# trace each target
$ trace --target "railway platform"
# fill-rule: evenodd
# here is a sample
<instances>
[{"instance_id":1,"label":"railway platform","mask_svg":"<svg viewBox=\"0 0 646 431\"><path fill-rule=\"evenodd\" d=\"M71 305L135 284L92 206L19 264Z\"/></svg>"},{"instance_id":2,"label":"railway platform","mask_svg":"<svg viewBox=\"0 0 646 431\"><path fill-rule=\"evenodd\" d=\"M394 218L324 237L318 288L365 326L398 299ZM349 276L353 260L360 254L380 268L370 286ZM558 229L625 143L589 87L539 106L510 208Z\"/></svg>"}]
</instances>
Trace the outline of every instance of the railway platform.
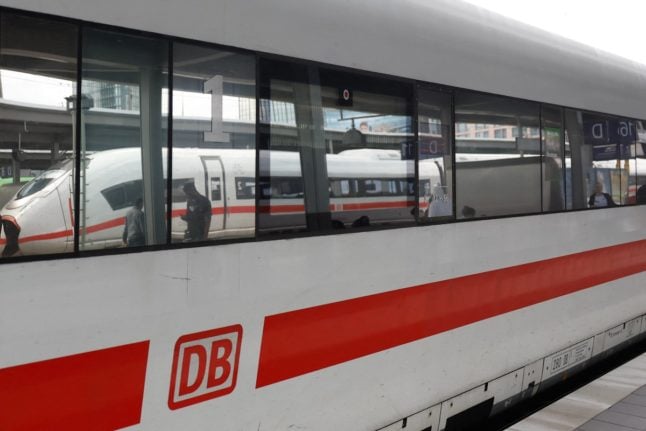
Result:
<instances>
[{"instance_id":1,"label":"railway platform","mask_svg":"<svg viewBox=\"0 0 646 431\"><path fill-rule=\"evenodd\" d=\"M646 430L646 352L632 360L617 368L510 427L505 431L627 431Z\"/></svg>"}]
</instances>

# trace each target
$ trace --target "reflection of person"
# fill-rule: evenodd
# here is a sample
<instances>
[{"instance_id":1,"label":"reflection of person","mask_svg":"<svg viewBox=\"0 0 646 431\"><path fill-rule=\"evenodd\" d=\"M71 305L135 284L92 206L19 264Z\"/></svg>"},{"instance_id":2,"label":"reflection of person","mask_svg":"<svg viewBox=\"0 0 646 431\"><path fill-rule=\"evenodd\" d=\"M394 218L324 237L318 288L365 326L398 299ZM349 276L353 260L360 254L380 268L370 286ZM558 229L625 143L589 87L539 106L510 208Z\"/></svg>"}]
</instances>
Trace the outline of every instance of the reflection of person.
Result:
<instances>
[{"instance_id":1,"label":"reflection of person","mask_svg":"<svg viewBox=\"0 0 646 431\"><path fill-rule=\"evenodd\" d=\"M369 127L367 122L364 121L360 123L360 125L359 130L363 133L365 133L369 131Z\"/></svg>"},{"instance_id":2,"label":"reflection of person","mask_svg":"<svg viewBox=\"0 0 646 431\"><path fill-rule=\"evenodd\" d=\"M194 181L184 183L183 190L187 197L187 206L186 213L182 218L187 224L184 240L185 242L192 241L198 241L207 240L211 221L211 203L207 198L199 193L195 187Z\"/></svg>"},{"instance_id":3,"label":"reflection of person","mask_svg":"<svg viewBox=\"0 0 646 431\"><path fill-rule=\"evenodd\" d=\"M0 218L0 228L4 227L5 239L6 243L1 255L3 257L21 256L22 254L19 245L19 235L21 230L15 219L10 216L4 216Z\"/></svg>"},{"instance_id":4,"label":"reflection of person","mask_svg":"<svg viewBox=\"0 0 646 431\"><path fill-rule=\"evenodd\" d=\"M125 224L122 238L125 245L131 247L142 246L146 244L145 233L145 218L142 210L143 206L143 198L138 198L135 203L127 212L125 218Z\"/></svg>"},{"instance_id":5,"label":"reflection of person","mask_svg":"<svg viewBox=\"0 0 646 431\"><path fill-rule=\"evenodd\" d=\"M596 182L594 192L590 197L588 203L590 208L611 207L616 206L616 204L608 193L603 193L603 184L600 182Z\"/></svg>"},{"instance_id":6,"label":"reflection of person","mask_svg":"<svg viewBox=\"0 0 646 431\"><path fill-rule=\"evenodd\" d=\"M636 203L639 204L646 204L646 184L640 186L637 191L636 194Z\"/></svg>"}]
</instances>

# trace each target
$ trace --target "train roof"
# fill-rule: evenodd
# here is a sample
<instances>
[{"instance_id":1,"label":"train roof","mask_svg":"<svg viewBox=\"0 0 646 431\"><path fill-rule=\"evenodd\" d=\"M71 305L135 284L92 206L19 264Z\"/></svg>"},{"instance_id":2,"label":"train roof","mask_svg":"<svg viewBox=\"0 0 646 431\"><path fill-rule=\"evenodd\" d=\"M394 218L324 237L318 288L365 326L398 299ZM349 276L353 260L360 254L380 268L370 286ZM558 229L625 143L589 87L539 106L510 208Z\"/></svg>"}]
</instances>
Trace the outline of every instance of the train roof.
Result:
<instances>
[{"instance_id":1,"label":"train roof","mask_svg":"<svg viewBox=\"0 0 646 431\"><path fill-rule=\"evenodd\" d=\"M646 100L646 66L595 49L518 22L467 3L451 0L405 0L394 2L386 0L355 1L339 0L263 0L173 1L141 0L137 2L90 0L0 0L2 5L209 42L322 62L430 82L636 118L646 118L644 107Z\"/></svg>"}]
</instances>

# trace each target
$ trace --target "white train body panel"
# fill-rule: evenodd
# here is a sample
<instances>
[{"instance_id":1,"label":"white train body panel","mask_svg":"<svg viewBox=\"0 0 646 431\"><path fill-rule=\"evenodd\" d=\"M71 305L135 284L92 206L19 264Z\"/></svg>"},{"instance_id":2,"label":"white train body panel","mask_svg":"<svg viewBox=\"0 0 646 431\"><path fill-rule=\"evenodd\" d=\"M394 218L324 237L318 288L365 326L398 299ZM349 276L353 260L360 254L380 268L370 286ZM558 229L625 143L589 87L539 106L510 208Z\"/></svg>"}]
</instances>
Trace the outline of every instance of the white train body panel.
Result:
<instances>
[{"instance_id":1,"label":"white train body panel","mask_svg":"<svg viewBox=\"0 0 646 431\"><path fill-rule=\"evenodd\" d=\"M643 314L646 296L643 273L621 279L524 308L262 388L255 388L264 317L269 315L530 262L644 239L643 207L586 213L586 223L581 223L580 214L560 214L305 239L238 244L148 253L136 256L124 255L7 265L2 268L5 279L30 279L18 288L4 291L0 314L6 319L0 349L2 368L149 338L150 344L141 429L199 429L216 423L220 429L288 429L292 425L309 430L342 429L374 430L387 424L389 419L406 416L533 361L542 356L604 330L627 317ZM174 343L181 335L240 323L244 329L237 385L232 395L175 411L168 409L167 402ZM605 225L613 222L618 212L622 212L621 229L613 231L612 239L603 234Z\"/></svg>"}]
</instances>

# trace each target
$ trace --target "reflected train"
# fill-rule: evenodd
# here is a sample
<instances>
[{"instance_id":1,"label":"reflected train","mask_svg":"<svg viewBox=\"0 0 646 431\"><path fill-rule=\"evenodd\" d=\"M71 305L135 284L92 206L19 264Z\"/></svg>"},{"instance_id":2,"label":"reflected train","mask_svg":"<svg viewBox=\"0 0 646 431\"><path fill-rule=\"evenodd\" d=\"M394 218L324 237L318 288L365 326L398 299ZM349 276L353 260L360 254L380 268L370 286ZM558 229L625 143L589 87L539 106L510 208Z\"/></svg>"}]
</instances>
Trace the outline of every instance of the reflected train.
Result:
<instances>
[{"instance_id":1,"label":"reflected train","mask_svg":"<svg viewBox=\"0 0 646 431\"><path fill-rule=\"evenodd\" d=\"M597 210L551 211L552 191L541 190L547 211L536 211L536 202L514 200L512 209L475 208L490 217L462 220L458 212L478 195L478 187L505 183L481 178L476 168L466 173L472 189L456 180L455 153L450 176L432 162L373 161L381 176L374 178L370 158L351 153L329 157L330 193L330 210L347 227L361 211L344 207L342 195L360 181L355 160L380 184L365 181L365 191L398 190L385 200L397 204L381 217L397 220L410 215L410 172L431 182L418 188L420 211L437 183L452 186L452 216L437 223L408 223L395 228L322 230L282 236L278 225L270 236L258 232L265 197L284 202L301 207L300 189L289 182L260 185L259 160L247 155L218 180L206 172L229 170L224 150L172 150L187 163L174 165L173 190L192 177L214 203L213 236L236 230L237 241L158 245L135 250L119 249L88 253L78 247L80 226L99 249L118 245L125 210L138 190L140 162L132 153L126 178L108 158L134 150L118 149L92 154L87 174L103 171L83 185L67 161L25 186L3 210L3 222L19 223L21 249L35 243L69 253L2 260L0 295L0 429L25 430L116 429L254 431L444 431L466 429L529 398L645 337L646 321L646 205L630 205ZM234 70L231 53L249 53L261 85L265 71L257 61L282 61L291 66L279 71L286 76L303 66L311 77L325 64L324 79L353 75L356 85L388 77L413 95L421 87L451 98L455 91L520 98L545 108L569 107L635 119L644 118L646 72L643 67L503 18L462 2L306 0L181 2L144 0L126 3L91 0L0 0L1 50L8 23L18 15L40 20L39 29L73 26L84 38L67 40L73 48L84 46L92 30L116 35L114 45L101 45L103 57L78 64L90 74L106 66L120 84L135 68L110 58L119 50L140 49L123 35L133 35L190 47L195 52L214 45L219 51L203 58ZM19 64L47 74L64 74L65 55L49 55L29 36L1 54L19 52ZM293 88L302 109L318 97L342 105L362 92L323 93L295 78L293 87L277 85L274 93L283 98ZM72 183L103 207L89 208L83 224L72 200ZM181 239L182 195L172 196L172 238ZM142 67L140 96L155 100L150 67ZM30 206L43 204L38 231L22 219ZM174 50L142 50L132 61L164 58ZM264 124L256 124L258 148L267 149ZM380 197L354 196L352 205L385 201ZM76 108L76 136L83 136L81 106ZM194 75L174 74L173 83L180 85ZM249 97L257 90L244 85L235 88ZM255 108L262 110L263 88L259 88ZM107 125L129 124L116 114ZM384 164L398 166L383 180ZM38 112L53 127L55 114ZM375 111L396 105L377 101ZM217 218L238 207L231 220ZM468 115L485 112L475 103ZM191 63L191 58L179 58L177 67ZM140 122L153 130L150 115ZM299 110L299 120L315 111ZM297 165L284 159L291 173ZM57 45L67 39L49 36ZM315 128L298 127L302 135ZM224 82L225 92L237 83Z\"/></svg>"},{"instance_id":2,"label":"reflected train","mask_svg":"<svg viewBox=\"0 0 646 431\"><path fill-rule=\"evenodd\" d=\"M186 197L181 189L190 180L211 203L212 215L209 233L209 239L253 236L255 232L255 150L214 150L181 148L173 151L172 227L170 232L174 241L183 240L186 223L181 217L186 214ZM414 161L401 160L400 153L386 150L347 150L337 155L327 154L327 168L330 181L330 209L334 226L340 229L357 223L365 209L370 209L369 223L385 224L411 219L411 211L415 208L413 179ZM40 253L60 253L73 250L73 161L66 159L27 183L0 211L4 222L16 226L18 246L13 248L26 255ZM141 170L141 149L127 148L93 153L86 156L86 201L92 203L83 214L84 246L87 250L120 247L126 212L143 193ZM288 228L293 229L305 228L303 188L299 156L293 152L272 151L261 153L260 158L267 158L272 170L272 180L259 192L260 213L281 214L280 222L274 229ZM441 169L436 161L429 159L420 163L419 178L423 193L418 207L426 211L432 191L436 189L434 199L449 202L442 186ZM9 239L0 237L0 245Z\"/></svg>"}]
</instances>

